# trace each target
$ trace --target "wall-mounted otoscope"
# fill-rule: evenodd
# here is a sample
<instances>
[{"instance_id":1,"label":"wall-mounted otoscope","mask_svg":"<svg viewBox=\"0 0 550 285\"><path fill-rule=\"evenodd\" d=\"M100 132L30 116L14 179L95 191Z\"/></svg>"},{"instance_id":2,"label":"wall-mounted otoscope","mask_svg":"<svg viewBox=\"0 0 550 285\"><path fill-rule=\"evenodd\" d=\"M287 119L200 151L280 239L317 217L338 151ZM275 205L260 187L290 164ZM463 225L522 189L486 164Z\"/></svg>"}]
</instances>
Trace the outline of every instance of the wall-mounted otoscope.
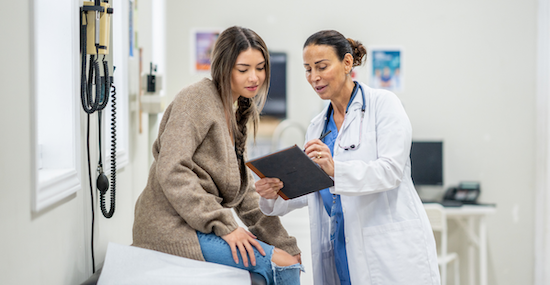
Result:
<instances>
[{"instance_id":1,"label":"wall-mounted otoscope","mask_svg":"<svg viewBox=\"0 0 550 285\"><path fill-rule=\"evenodd\" d=\"M100 194L100 204L103 215L107 218L112 218L115 208L116 153L116 89L113 84L113 77L109 71L110 67L108 62L104 57L109 54L109 46L111 27L111 17L113 10L107 1L94 0L96 1L84 1L81 10L81 51L82 55L81 86L81 99L83 110L89 115L98 110L99 146L99 158L97 170L98 174L96 181L96 186ZM112 98L111 104L112 108L111 117L111 197L110 210L107 211L105 205L105 195L109 188L109 180L103 171L101 139L102 131L102 112L109 100L109 92L111 92ZM101 70L98 60L101 54L103 57L102 61L103 70ZM90 159L89 150L88 151L88 160ZM88 67L86 62L89 56ZM90 178L91 176L91 170L89 169Z\"/></svg>"},{"instance_id":2,"label":"wall-mounted otoscope","mask_svg":"<svg viewBox=\"0 0 550 285\"><path fill-rule=\"evenodd\" d=\"M93 272L95 273L94 242L94 194L92 180L90 154L90 115L98 110L99 148L99 159L97 169L98 175L96 179L96 186L99 192L101 211L106 218L111 218L115 211L116 152L116 89L113 83L113 77L109 65L105 57L109 54L109 45L111 29L111 17L113 10L107 1L94 0L96 1L84 1L80 11L80 30L81 68L81 101L83 110L87 113L87 150L89 183L90 187L92 219L91 226L91 251ZM111 91L111 188L110 211L105 210L105 196L109 188L109 180L103 171L102 154L102 112L109 100ZM102 54L103 71L101 70L98 60ZM89 61L87 66L88 56Z\"/></svg>"},{"instance_id":3,"label":"wall-mounted otoscope","mask_svg":"<svg viewBox=\"0 0 550 285\"><path fill-rule=\"evenodd\" d=\"M84 1L82 9L81 9L86 17L87 18L82 20L85 21L86 27L86 39L87 43L86 48L88 50L88 54L109 54L110 26L110 19L113 12L113 7L112 9L107 1L94 0L96 1Z\"/></svg>"}]
</instances>

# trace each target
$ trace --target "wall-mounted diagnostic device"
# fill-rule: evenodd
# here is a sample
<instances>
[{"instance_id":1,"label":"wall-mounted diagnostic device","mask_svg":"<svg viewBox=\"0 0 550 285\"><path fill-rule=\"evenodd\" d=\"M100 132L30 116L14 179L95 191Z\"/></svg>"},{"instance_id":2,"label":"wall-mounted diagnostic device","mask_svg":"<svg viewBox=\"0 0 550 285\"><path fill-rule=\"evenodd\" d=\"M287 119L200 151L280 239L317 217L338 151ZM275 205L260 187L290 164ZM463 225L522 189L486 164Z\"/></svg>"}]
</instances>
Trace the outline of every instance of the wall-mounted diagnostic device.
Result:
<instances>
[{"instance_id":1,"label":"wall-mounted diagnostic device","mask_svg":"<svg viewBox=\"0 0 550 285\"><path fill-rule=\"evenodd\" d=\"M90 115L97 111L98 115L98 133L99 156L97 170L98 174L95 185L99 192L101 210L104 217L111 218L115 211L116 151L116 89L113 82L114 67L109 66L109 59L113 59L109 54L109 46L111 34L111 16L114 10L106 0L96 0L94 1L84 1L80 11L80 40L81 62L81 92L80 92L82 107L87 116L87 146L88 172L91 198L92 222L91 240L93 272L95 273L94 248L93 244L94 238L94 195L91 170L90 153ZM109 180L103 171L102 138L102 124L103 111L108 103L111 96L111 189L110 210L106 211L105 196L109 189ZM98 61L101 56L102 69Z\"/></svg>"},{"instance_id":2,"label":"wall-mounted diagnostic device","mask_svg":"<svg viewBox=\"0 0 550 285\"><path fill-rule=\"evenodd\" d=\"M150 72L147 76L147 84L146 89L147 93L156 93L156 75L157 74L152 73L155 72L156 73L157 69L157 68L156 64L153 70L153 64L151 61L150 66Z\"/></svg>"},{"instance_id":3,"label":"wall-mounted diagnostic device","mask_svg":"<svg viewBox=\"0 0 550 285\"><path fill-rule=\"evenodd\" d=\"M99 148L98 176L96 180L96 186L100 193L101 207L103 215L107 218L111 218L115 210L116 150L116 92L113 84L113 78L109 72L110 68L108 61L105 56L109 54L109 49L111 22L110 18L113 13L113 10L107 1L94 0L96 1L85 1L81 9L81 51L82 55L81 86L81 96L82 106L88 116L98 110ZM109 100L109 92L112 92L111 132L112 136L111 145L112 149L111 158L111 202L109 211L106 210L105 203L105 195L109 188L109 180L103 171L101 139L102 131L102 112ZM98 60L101 55L103 56L102 60L103 70L101 70ZM88 69L85 62L88 56L89 58Z\"/></svg>"},{"instance_id":4,"label":"wall-mounted diagnostic device","mask_svg":"<svg viewBox=\"0 0 550 285\"><path fill-rule=\"evenodd\" d=\"M160 96L160 92L162 88L162 76L157 73L157 65L155 65L151 62L148 74L141 74L141 80L142 84L141 88L144 92L143 91L144 96L141 97L141 109L145 112L151 114L157 114L163 112L165 108L162 96Z\"/></svg>"}]
</instances>

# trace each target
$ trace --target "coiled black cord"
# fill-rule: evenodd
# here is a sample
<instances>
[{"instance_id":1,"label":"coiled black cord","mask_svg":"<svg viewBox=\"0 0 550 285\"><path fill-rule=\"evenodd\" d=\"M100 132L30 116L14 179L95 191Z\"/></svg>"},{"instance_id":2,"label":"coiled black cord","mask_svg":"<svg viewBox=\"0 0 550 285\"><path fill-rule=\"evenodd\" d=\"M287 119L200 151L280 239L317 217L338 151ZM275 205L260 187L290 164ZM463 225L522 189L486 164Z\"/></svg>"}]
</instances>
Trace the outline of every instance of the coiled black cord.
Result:
<instances>
[{"instance_id":1,"label":"coiled black cord","mask_svg":"<svg viewBox=\"0 0 550 285\"><path fill-rule=\"evenodd\" d=\"M111 218L115 211L116 184L116 87L113 85L111 85L112 89L111 96L112 96L111 107L111 185L110 206L110 210L107 212L105 204L105 198L106 190L100 192L100 205L102 213L106 218Z\"/></svg>"}]
</instances>

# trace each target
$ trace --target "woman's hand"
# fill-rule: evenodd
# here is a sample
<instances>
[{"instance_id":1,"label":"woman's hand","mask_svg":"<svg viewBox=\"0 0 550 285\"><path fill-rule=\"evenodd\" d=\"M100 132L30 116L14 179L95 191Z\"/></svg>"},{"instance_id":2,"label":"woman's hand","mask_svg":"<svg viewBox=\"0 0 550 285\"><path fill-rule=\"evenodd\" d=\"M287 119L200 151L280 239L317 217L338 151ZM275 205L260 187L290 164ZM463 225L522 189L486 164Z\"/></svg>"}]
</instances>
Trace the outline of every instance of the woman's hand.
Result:
<instances>
[{"instance_id":1,"label":"woman's hand","mask_svg":"<svg viewBox=\"0 0 550 285\"><path fill-rule=\"evenodd\" d=\"M277 199L278 195L278 193L283 186L284 186L282 181L281 181L277 178L263 178L255 182L256 192L262 197L266 199Z\"/></svg>"},{"instance_id":2,"label":"woman's hand","mask_svg":"<svg viewBox=\"0 0 550 285\"><path fill-rule=\"evenodd\" d=\"M240 252L245 266L248 267L248 263L247 252L248 252L252 266L256 266L256 262L253 248L252 246L256 247L261 255L265 256L266 254L254 235L243 228L239 227L231 233L221 237L229 244L235 263L237 264L239 263L238 259L237 250Z\"/></svg>"},{"instance_id":3,"label":"woman's hand","mask_svg":"<svg viewBox=\"0 0 550 285\"><path fill-rule=\"evenodd\" d=\"M326 172L329 176L334 177L334 162L330 150L327 145L322 142L322 141L318 139L314 139L309 141L305 144L305 153Z\"/></svg>"}]
</instances>

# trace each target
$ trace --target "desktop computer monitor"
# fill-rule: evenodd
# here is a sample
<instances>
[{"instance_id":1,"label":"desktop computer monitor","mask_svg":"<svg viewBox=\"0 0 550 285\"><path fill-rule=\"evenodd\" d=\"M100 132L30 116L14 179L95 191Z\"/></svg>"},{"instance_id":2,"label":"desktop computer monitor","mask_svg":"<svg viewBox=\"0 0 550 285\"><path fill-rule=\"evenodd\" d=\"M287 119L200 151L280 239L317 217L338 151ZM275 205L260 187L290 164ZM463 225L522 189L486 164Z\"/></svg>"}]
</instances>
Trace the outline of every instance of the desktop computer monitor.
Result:
<instances>
[{"instance_id":1,"label":"desktop computer monitor","mask_svg":"<svg viewBox=\"0 0 550 285\"><path fill-rule=\"evenodd\" d=\"M286 69L287 57L286 53L276 52L270 52L271 76L271 80L265 105L262 111L261 115L274 117L281 119L285 119L287 115L286 108Z\"/></svg>"},{"instance_id":2,"label":"desktop computer monitor","mask_svg":"<svg viewBox=\"0 0 550 285\"><path fill-rule=\"evenodd\" d=\"M439 141L413 141L412 143L410 155L411 161L411 172L413 183L418 186L428 185L433 186L443 186L443 142Z\"/></svg>"}]
</instances>

